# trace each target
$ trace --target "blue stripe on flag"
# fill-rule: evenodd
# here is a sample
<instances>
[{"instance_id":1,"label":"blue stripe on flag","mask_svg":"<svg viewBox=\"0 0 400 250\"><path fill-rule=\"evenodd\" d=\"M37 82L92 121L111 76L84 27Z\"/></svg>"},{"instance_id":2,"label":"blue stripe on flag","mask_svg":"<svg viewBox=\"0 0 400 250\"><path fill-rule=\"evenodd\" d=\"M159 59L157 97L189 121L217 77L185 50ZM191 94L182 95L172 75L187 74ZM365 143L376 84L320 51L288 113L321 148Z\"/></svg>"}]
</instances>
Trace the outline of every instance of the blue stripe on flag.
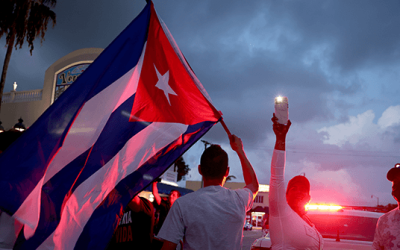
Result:
<instances>
[{"instance_id":1,"label":"blue stripe on flag","mask_svg":"<svg viewBox=\"0 0 400 250\"><path fill-rule=\"evenodd\" d=\"M26 241L30 248L36 248L39 246L32 243L40 243L46 239L56 228L60 221L63 202L68 199L78 186L85 181L108 162L123 148L127 141L145 128L148 124L137 122L129 122L129 113L133 104L134 96L132 96L113 112L98 139L91 149L88 150L72 161L43 185L41 201L41 214L36 234Z\"/></svg>"},{"instance_id":2,"label":"blue stripe on flag","mask_svg":"<svg viewBox=\"0 0 400 250\"><path fill-rule=\"evenodd\" d=\"M139 15L99 56L85 71L42 115L27 131L0 156L0 199L0 208L10 214L14 214L25 199L32 191L43 176L50 162L61 146L66 135L77 114L85 102L103 90L126 73L136 65L141 55L142 49L146 41L150 16L150 2Z\"/></svg>"}]
</instances>

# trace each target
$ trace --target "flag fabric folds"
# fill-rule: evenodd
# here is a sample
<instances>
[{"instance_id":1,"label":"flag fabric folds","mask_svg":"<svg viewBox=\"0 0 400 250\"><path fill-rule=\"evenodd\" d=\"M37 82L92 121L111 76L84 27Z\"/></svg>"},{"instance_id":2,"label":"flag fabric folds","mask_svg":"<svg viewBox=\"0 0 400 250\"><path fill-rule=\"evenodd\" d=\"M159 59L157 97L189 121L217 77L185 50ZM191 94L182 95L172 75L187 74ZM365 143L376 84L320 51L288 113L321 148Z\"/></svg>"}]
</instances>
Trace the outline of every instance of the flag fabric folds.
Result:
<instances>
[{"instance_id":1,"label":"flag fabric folds","mask_svg":"<svg viewBox=\"0 0 400 250\"><path fill-rule=\"evenodd\" d=\"M169 166L214 125L220 120L220 115L212 105L209 97L183 56L165 25L157 16L151 0L138 16L103 52L86 70L26 132L0 156L0 209L8 213L23 223L24 227L16 243L15 249L105 249L119 221L124 209L132 198L162 174Z\"/></svg>"}]
</instances>

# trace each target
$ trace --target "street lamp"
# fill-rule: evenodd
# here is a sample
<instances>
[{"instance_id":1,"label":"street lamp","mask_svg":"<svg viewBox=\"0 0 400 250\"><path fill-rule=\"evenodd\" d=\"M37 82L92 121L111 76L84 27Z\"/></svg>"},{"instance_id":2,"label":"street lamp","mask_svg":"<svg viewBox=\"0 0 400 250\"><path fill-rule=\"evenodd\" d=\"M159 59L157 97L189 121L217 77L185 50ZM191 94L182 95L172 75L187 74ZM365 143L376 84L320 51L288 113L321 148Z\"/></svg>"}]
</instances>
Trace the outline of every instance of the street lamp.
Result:
<instances>
[{"instance_id":1,"label":"street lamp","mask_svg":"<svg viewBox=\"0 0 400 250\"><path fill-rule=\"evenodd\" d=\"M26 128L24 124L23 123L23 119L21 118L17 120L20 121L16 124L15 124L13 128L18 131L23 132L25 129L26 131Z\"/></svg>"},{"instance_id":2,"label":"street lamp","mask_svg":"<svg viewBox=\"0 0 400 250\"><path fill-rule=\"evenodd\" d=\"M372 195L371 196L372 199L373 197L377 198L377 208L379 205L379 197Z\"/></svg>"}]
</instances>

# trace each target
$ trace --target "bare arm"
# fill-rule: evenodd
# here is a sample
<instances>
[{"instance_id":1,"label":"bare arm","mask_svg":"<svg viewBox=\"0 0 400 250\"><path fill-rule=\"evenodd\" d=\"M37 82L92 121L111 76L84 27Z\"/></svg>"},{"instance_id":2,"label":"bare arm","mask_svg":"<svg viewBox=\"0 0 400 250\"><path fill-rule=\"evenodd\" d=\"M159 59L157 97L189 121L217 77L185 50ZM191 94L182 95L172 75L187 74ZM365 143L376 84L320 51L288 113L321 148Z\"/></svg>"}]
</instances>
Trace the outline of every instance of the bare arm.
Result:
<instances>
[{"instance_id":1,"label":"bare arm","mask_svg":"<svg viewBox=\"0 0 400 250\"><path fill-rule=\"evenodd\" d=\"M240 138L235 135L231 135L230 139L230 143L233 150L237 153L241 163L244 178L246 185L246 187L250 189L253 193L253 199L257 194L259 189L259 185L257 177L251 164L248 160L248 159L244 151L242 142Z\"/></svg>"},{"instance_id":2,"label":"bare arm","mask_svg":"<svg viewBox=\"0 0 400 250\"><path fill-rule=\"evenodd\" d=\"M160 205L161 203L161 198L158 192L157 183L157 181L154 181L152 184L152 191L154 198L155 202L156 200L157 205Z\"/></svg>"},{"instance_id":3,"label":"bare arm","mask_svg":"<svg viewBox=\"0 0 400 250\"><path fill-rule=\"evenodd\" d=\"M174 243L169 241L165 240L163 245L161 249L162 250L175 250L177 246L178 245Z\"/></svg>"},{"instance_id":4,"label":"bare arm","mask_svg":"<svg viewBox=\"0 0 400 250\"><path fill-rule=\"evenodd\" d=\"M271 172L270 187L269 200L270 216L277 217L284 216L290 209L287 203L286 199L284 177L286 156L285 149L285 145L286 135L292 122L288 121L288 125L284 125L277 123L277 119L274 114L272 119L273 125L273 130L276 136L275 150L273 152L271 163Z\"/></svg>"}]
</instances>

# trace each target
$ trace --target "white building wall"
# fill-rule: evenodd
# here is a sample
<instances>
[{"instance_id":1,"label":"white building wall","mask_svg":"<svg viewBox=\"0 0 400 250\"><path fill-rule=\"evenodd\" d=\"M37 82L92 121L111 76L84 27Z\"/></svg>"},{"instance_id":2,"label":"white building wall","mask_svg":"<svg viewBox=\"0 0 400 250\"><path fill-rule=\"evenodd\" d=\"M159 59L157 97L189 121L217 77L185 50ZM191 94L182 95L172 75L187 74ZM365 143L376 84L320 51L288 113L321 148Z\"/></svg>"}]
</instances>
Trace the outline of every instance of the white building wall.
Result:
<instances>
[{"instance_id":1,"label":"white building wall","mask_svg":"<svg viewBox=\"0 0 400 250\"><path fill-rule=\"evenodd\" d=\"M61 71L78 64L93 62L104 49L98 48L86 48L74 51L56 61L46 70L44 84L42 90L20 91L13 91L8 93L4 93L0 113L0 121L2 122L2 126L7 130L12 128L17 123L19 118L22 118L26 127L29 128L54 101L54 95L56 80L56 75ZM24 83L17 83L18 85L22 85Z\"/></svg>"}]
</instances>

